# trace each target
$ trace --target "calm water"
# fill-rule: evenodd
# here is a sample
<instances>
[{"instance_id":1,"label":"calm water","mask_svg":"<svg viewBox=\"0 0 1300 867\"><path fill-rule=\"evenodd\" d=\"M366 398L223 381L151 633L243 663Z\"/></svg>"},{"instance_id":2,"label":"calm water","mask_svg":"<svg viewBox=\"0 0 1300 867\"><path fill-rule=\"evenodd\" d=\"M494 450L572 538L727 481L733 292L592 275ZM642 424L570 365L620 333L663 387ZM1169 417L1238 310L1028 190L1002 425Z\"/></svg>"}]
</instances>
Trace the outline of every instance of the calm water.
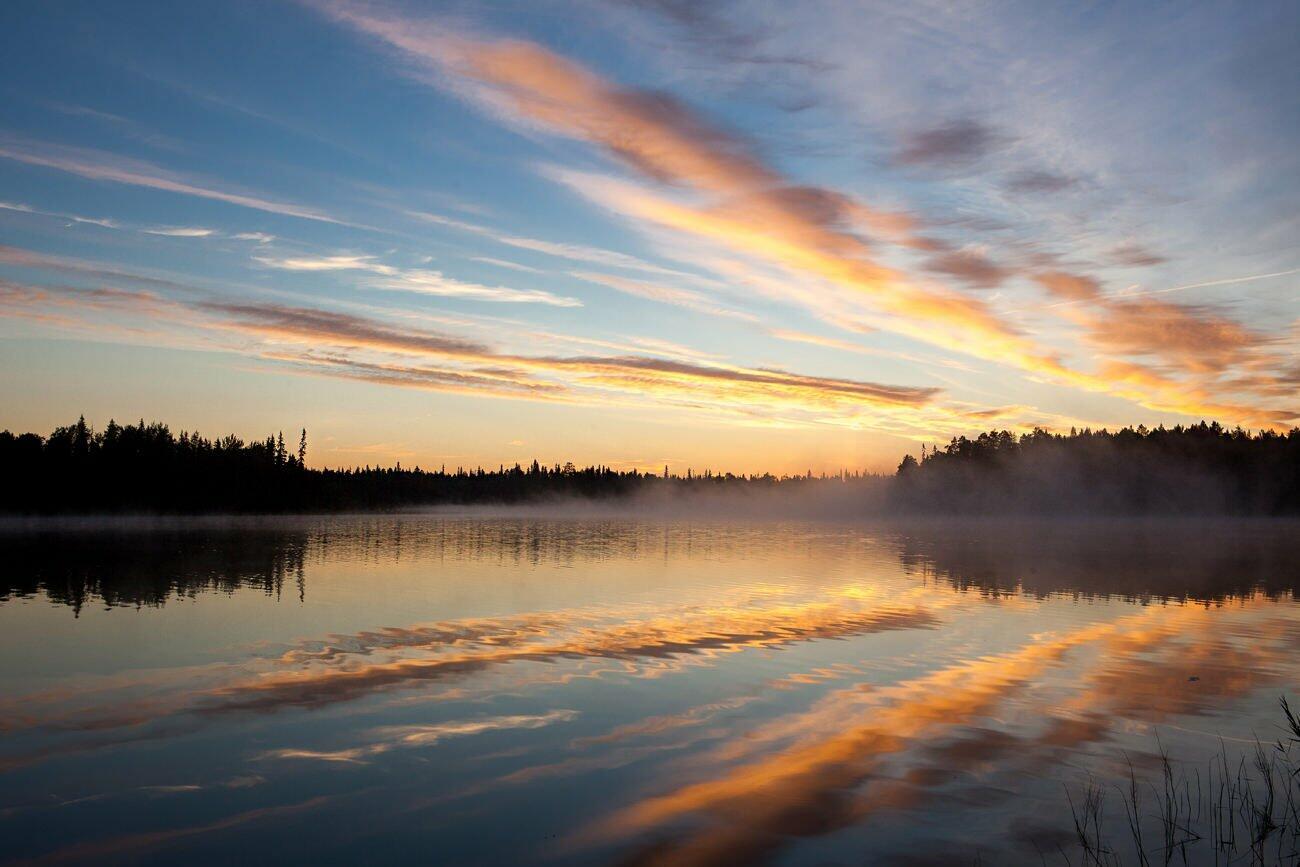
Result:
<instances>
[{"instance_id":1,"label":"calm water","mask_svg":"<svg viewBox=\"0 0 1300 867\"><path fill-rule=\"evenodd\" d=\"M854 525L408 516L181 523L0 531L0 860L60 863L509 863L784 864L966 863L1033 863L1074 844L1064 787L1151 768L1159 743L1190 768L1218 750L1278 736L1277 696L1300 697L1300 534L1292 523Z\"/></svg>"}]
</instances>

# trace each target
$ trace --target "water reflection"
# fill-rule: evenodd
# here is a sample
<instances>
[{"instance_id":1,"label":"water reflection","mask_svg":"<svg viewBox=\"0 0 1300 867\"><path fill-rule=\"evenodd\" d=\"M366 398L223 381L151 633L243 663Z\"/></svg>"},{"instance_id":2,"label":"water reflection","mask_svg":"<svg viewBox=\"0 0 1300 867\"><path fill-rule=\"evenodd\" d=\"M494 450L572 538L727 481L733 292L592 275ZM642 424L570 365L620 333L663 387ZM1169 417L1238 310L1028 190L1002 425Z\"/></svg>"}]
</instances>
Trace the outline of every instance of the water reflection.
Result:
<instances>
[{"instance_id":1,"label":"water reflection","mask_svg":"<svg viewBox=\"0 0 1300 867\"><path fill-rule=\"evenodd\" d=\"M1107 739L1120 722L1160 723L1175 715L1202 715L1224 702L1264 686L1286 687L1300 633L1300 621L1292 617L1251 619L1248 631L1236 624L1225 636L1204 637L1212 616L1204 608L1149 609L1125 619L1031 642L1015 652L948 667L878 695L851 689L834 692L802 714L748 733L740 747L731 743L693 761L704 779L646 798L601 823L597 832L618 838L664 827L672 831L652 837L633 862L683 865L752 863L793 837L823 835L858 823L879 810L924 809L930 801L978 803L990 793L986 781L962 782L962 773L996 762L1000 772L1040 776L1052 765L1069 760L1070 750ZM1024 694L1038 687L1048 668L1064 666L1066 653L1086 648L1093 660L1076 671L1079 687L1047 704ZM1041 720L1022 733L988 727L1012 699L1036 706ZM1199 676L1196 688L1187 687L1191 672Z\"/></svg>"},{"instance_id":2,"label":"water reflection","mask_svg":"<svg viewBox=\"0 0 1300 867\"><path fill-rule=\"evenodd\" d=\"M161 606L170 599L211 591L229 593L248 588L279 597L287 580L300 596L304 591L304 558L309 538L306 532L198 525L191 527L115 522L79 531L68 525L34 533L0 529L0 554L7 565L0 579L0 604L12 597L40 596L70 606L76 614L91 600L110 606Z\"/></svg>"},{"instance_id":3,"label":"water reflection","mask_svg":"<svg viewBox=\"0 0 1300 867\"><path fill-rule=\"evenodd\" d=\"M916 574L938 578L960 588L976 588L991 592L1061 593L1082 596L1117 596L1127 599L1190 599L1210 601L1260 592L1272 595L1300 591L1300 527L1292 520L1129 520L1031 521L917 521L892 531L904 568Z\"/></svg>"},{"instance_id":4,"label":"water reflection","mask_svg":"<svg viewBox=\"0 0 1300 867\"><path fill-rule=\"evenodd\" d=\"M94 522L0 523L0 555L9 566L0 576L0 600L41 595L79 610L91 598L106 605L163 605L169 598L250 588L279 597L287 580L302 594L306 560L379 564L409 562L494 562L501 565L562 566L622 561L760 558L800 550L815 557L852 556L874 546L891 548L905 572L987 592L1213 600L1253 593L1293 593L1300 589L1300 525L1291 520L917 520L861 526L566 520L399 517L359 518L197 519L123 519Z\"/></svg>"},{"instance_id":5,"label":"water reflection","mask_svg":"<svg viewBox=\"0 0 1300 867\"><path fill-rule=\"evenodd\" d=\"M1073 840L1061 786L1090 773L1107 780L1154 762L1157 729L1167 750L1190 761L1272 730L1275 697L1300 683L1299 533L1285 523L832 525L547 520L411 516L125 524L0 532L0 840L0 858L66 862L284 860L695 864L933 862L1033 863Z\"/></svg>"}]
</instances>

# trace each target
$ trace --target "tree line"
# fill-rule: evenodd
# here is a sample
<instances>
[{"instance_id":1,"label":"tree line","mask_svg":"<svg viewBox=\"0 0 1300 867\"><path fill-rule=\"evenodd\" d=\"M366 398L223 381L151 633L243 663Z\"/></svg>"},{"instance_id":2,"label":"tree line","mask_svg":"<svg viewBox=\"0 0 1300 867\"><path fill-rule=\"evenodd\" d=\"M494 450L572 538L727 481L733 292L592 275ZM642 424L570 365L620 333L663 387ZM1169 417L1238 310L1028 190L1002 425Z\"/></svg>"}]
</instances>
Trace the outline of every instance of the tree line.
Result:
<instances>
[{"instance_id":1,"label":"tree line","mask_svg":"<svg viewBox=\"0 0 1300 867\"><path fill-rule=\"evenodd\" d=\"M344 469L307 468L307 433L304 428L295 449L287 447L282 433L249 443L233 435L210 439L197 432L174 434L165 423L143 421L125 426L111 420L104 430L94 430L82 417L75 424L58 427L48 436L0 432L0 512L16 514L179 513L235 513L366 510L437 504L514 503L564 497L600 498L623 497L650 490L695 491L718 489L785 490L829 483L871 485L881 478L856 472L816 476L739 475L688 470L685 475L624 470L598 465L579 468L572 463L501 466L494 470L458 468L454 470L367 466Z\"/></svg>"},{"instance_id":2,"label":"tree line","mask_svg":"<svg viewBox=\"0 0 1300 867\"><path fill-rule=\"evenodd\" d=\"M900 464L889 496L894 508L944 514L1113 515L1136 514L1267 515L1300 514L1300 427L1284 433L1269 431L1252 432L1205 422L1169 428L1126 427L1119 430L1071 430L1067 436L1038 429L1017 437L1007 431L991 431L974 438L956 437L943 447L924 449L920 461L909 453Z\"/></svg>"},{"instance_id":3,"label":"tree line","mask_svg":"<svg viewBox=\"0 0 1300 867\"><path fill-rule=\"evenodd\" d=\"M1250 432L1205 422L1189 426L1070 431L1068 435L1037 429L1018 437L1005 430L953 438L948 444L905 457L892 478L856 472L779 476L686 471L685 475L567 464L428 470L396 467L307 468L307 431L291 449L282 434L248 442L232 435L210 439L194 431L175 434L163 423L110 424L97 432L83 418L48 435L0 433L0 512L24 514L306 512L387 509L418 505L512 503L558 498L621 498L654 491L660 494L738 492L782 496L826 494L837 502L857 498L868 511L950 514L1216 514L1275 515L1300 513L1300 430Z\"/></svg>"}]
</instances>

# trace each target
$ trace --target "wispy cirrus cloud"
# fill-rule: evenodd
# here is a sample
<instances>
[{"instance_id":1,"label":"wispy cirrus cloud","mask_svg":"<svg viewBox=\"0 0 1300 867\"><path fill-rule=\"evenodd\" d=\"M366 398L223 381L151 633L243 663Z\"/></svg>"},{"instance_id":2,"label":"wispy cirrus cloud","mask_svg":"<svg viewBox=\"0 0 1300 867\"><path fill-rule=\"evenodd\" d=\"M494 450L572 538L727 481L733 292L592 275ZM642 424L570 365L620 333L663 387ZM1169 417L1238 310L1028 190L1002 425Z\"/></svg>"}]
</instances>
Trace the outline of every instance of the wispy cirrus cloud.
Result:
<instances>
[{"instance_id":1,"label":"wispy cirrus cloud","mask_svg":"<svg viewBox=\"0 0 1300 867\"><path fill-rule=\"evenodd\" d=\"M500 244L543 254L550 257L605 266L669 275L681 275L677 272L628 254L582 244L564 243L516 235L496 230L489 227L428 212L408 211L407 215L419 220L486 237ZM528 268L517 263L509 264L516 268ZM501 260L490 260L499 264Z\"/></svg>"},{"instance_id":2,"label":"wispy cirrus cloud","mask_svg":"<svg viewBox=\"0 0 1300 867\"><path fill-rule=\"evenodd\" d=\"M289 257L253 256L255 261L272 268L289 271L320 272L358 270L368 271L385 275L391 275L397 272L396 268L377 263L374 256L364 255L334 255L330 256L309 256Z\"/></svg>"},{"instance_id":3,"label":"wispy cirrus cloud","mask_svg":"<svg viewBox=\"0 0 1300 867\"><path fill-rule=\"evenodd\" d=\"M253 258L263 265L281 270L310 272L359 271L377 275L382 278L367 284L375 288L413 292L438 296L501 303L531 303L562 307L581 307L583 302L575 298L558 296L550 292L486 285L454 279L434 270L424 269L405 269L381 263L372 255L333 255L314 257L284 257L258 256Z\"/></svg>"},{"instance_id":4,"label":"wispy cirrus cloud","mask_svg":"<svg viewBox=\"0 0 1300 867\"><path fill-rule=\"evenodd\" d=\"M516 271L539 274L544 272L540 269L514 262L493 257L481 256L471 256L469 260L481 263Z\"/></svg>"},{"instance_id":5,"label":"wispy cirrus cloud","mask_svg":"<svg viewBox=\"0 0 1300 867\"><path fill-rule=\"evenodd\" d=\"M89 179L140 187L218 201L252 209L326 223L344 222L320 211L295 204L277 201L236 190L222 189L208 181L180 174L146 162L86 148L76 148L9 137L0 138L0 158L68 173Z\"/></svg>"},{"instance_id":6,"label":"wispy cirrus cloud","mask_svg":"<svg viewBox=\"0 0 1300 867\"><path fill-rule=\"evenodd\" d=\"M918 423L930 432L955 415L943 406L940 388L900 385L731 364L681 346L647 345L619 354L525 354L500 350L483 341L352 313L274 303L194 298L177 301L139 290L87 290L74 287L30 287L1 298L2 315L38 319L51 309L64 318L106 313L138 323L149 320L179 324L199 336L207 349L217 345L303 372L386 385L503 397L602 405L656 405L686 409L743 424L790 426L863 424L868 419L892 429L909 429Z\"/></svg>"},{"instance_id":7,"label":"wispy cirrus cloud","mask_svg":"<svg viewBox=\"0 0 1300 867\"><path fill-rule=\"evenodd\" d=\"M69 257L48 255L22 248L0 245L0 264L77 275L90 279L126 282L185 292L194 290L191 285L175 280L137 271L126 270L114 264L90 261Z\"/></svg>"},{"instance_id":8,"label":"wispy cirrus cloud","mask_svg":"<svg viewBox=\"0 0 1300 867\"><path fill-rule=\"evenodd\" d=\"M249 241L259 244L267 244L276 240L276 236L268 233L260 232L240 232L232 235L231 237L236 240Z\"/></svg>"},{"instance_id":9,"label":"wispy cirrus cloud","mask_svg":"<svg viewBox=\"0 0 1300 867\"><path fill-rule=\"evenodd\" d=\"M87 106L71 104L48 100L43 102L46 107L66 116L87 119L103 124L117 132L156 148L173 151L185 150L184 144L176 139L149 128L127 117Z\"/></svg>"},{"instance_id":10,"label":"wispy cirrus cloud","mask_svg":"<svg viewBox=\"0 0 1300 867\"><path fill-rule=\"evenodd\" d=\"M21 203L0 201L0 210L65 220L72 224L92 225L108 229L138 232L144 234L165 237L191 238L228 237L234 240L251 241L261 245L275 241L275 236L264 232L237 232L227 235L216 229L199 226L164 226L142 225L123 220L104 217L92 217L61 211L44 209Z\"/></svg>"},{"instance_id":11,"label":"wispy cirrus cloud","mask_svg":"<svg viewBox=\"0 0 1300 867\"><path fill-rule=\"evenodd\" d=\"M785 328L770 328L767 333L771 336L781 340L833 349L855 354L894 358L916 364L940 366L969 371L970 367L957 361L938 357L925 357L917 354L873 347L842 339Z\"/></svg>"},{"instance_id":12,"label":"wispy cirrus cloud","mask_svg":"<svg viewBox=\"0 0 1300 867\"><path fill-rule=\"evenodd\" d=\"M572 271L572 276L617 290L626 294L688 309L711 316L736 319L747 322L757 322L758 318L754 314L716 304L701 293L691 290L613 275L584 271Z\"/></svg>"},{"instance_id":13,"label":"wispy cirrus cloud","mask_svg":"<svg viewBox=\"0 0 1300 867\"><path fill-rule=\"evenodd\" d=\"M713 127L671 96L615 87L584 68L536 44L518 40L476 40L464 37L435 22L415 20L369 6L331 2L318 4L322 12L396 48L433 83L472 89L470 95L503 112L505 119L537 125L557 134L600 143L623 161L660 180L718 190L746 190L779 180L754 156L744 142ZM457 77L453 82L440 77L449 73Z\"/></svg>"},{"instance_id":14,"label":"wispy cirrus cloud","mask_svg":"<svg viewBox=\"0 0 1300 867\"><path fill-rule=\"evenodd\" d=\"M22 203L0 202L0 210L5 210L67 220L73 223L95 225L105 228L119 228L121 224L116 221L106 218L93 218L64 212L39 209Z\"/></svg>"},{"instance_id":15,"label":"wispy cirrus cloud","mask_svg":"<svg viewBox=\"0 0 1300 867\"><path fill-rule=\"evenodd\" d=\"M140 230L144 233L148 234L168 237L189 238L204 238L213 236L216 232L212 229L200 227L190 227L179 226L175 227L165 227L147 228Z\"/></svg>"},{"instance_id":16,"label":"wispy cirrus cloud","mask_svg":"<svg viewBox=\"0 0 1300 867\"><path fill-rule=\"evenodd\" d=\"M231 317L223 326L287 342L318 347L323 345L456 360L476 365L475 372L482 373L484 368L561 377L571 385L615 390L630 394L695 402L705 398L733 408L772 409L818 413L872 406L922 407L934 400L940 392L934 388L895 386L839 378L804 375L775 370L637 356L528 356L494 351L482 344L439 334L401 329L358 316L280 305L241 305L207 302L204 309ZM411 384L418 384L418 369L407 366L402 369Z\"/></svg>"}]
</instances>

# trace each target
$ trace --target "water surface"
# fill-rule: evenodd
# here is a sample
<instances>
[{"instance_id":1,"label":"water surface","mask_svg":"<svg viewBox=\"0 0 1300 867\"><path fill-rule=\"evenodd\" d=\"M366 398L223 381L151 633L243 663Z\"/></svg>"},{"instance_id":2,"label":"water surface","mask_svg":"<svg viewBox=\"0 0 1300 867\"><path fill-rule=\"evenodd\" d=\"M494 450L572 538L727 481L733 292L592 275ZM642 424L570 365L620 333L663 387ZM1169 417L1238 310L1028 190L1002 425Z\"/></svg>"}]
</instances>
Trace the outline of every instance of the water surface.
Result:
<instances>
[{"instance_id":1,"label":"water surface","mask_svg":"<svg viewBox=\"0 0 1300 867\"><path fill-rule=\"evenodd\" d=\"M9 525L0 537L0 860L43 863L376 863L739 864L990 863L1058 863L1075 843L1065 789L1151 770L1160 745L1189 769L1216 753L1278 736L1277 696L1300 693L1300 532L1288 522L842 524L418 515Z\"/></svg>"}]
</instances>

